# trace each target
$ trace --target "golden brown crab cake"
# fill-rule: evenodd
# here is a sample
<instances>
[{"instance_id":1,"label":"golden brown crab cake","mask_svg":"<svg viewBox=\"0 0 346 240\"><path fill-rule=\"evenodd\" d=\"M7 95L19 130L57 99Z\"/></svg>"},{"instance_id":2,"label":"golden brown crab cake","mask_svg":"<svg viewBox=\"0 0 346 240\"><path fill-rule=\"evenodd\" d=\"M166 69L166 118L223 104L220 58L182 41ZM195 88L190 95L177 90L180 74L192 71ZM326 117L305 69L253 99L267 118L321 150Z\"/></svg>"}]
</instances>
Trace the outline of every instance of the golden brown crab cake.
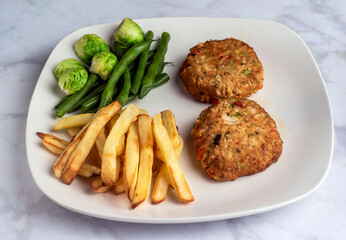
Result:
<instances>
[{"instance_id":1,"label":"golden brown crab cake","mask_svg":"<svg viewBox=\"0 0 346 240\"><path fill-rule=\"evenodd\" d=\"M210 102L216 100L233 97L242 98L248 97L263 87L263 67L252 47L242 41L232 38L222 40L212 40L201 43L190 49L190 52L180 69L180 77L189 92L197 101L204 102Z\"/></svg>"},{"instance_id":2,"label":"golden brown crab cake","mask_svg":"<svg viewBox=\"0 0 346 240\"><path fill-rule=\"evenodd\" d=\"M279 159L282 151L282 141L276 127L276 123L262 107L252 100L231 98L220 101L217 105L213 105L202 111L195 123L191 133L194 139L194 144L198 159L203 167L211 178L219 181L234 180L239 177L254 174L264 170Z\"/></svg>"}]
</instances>

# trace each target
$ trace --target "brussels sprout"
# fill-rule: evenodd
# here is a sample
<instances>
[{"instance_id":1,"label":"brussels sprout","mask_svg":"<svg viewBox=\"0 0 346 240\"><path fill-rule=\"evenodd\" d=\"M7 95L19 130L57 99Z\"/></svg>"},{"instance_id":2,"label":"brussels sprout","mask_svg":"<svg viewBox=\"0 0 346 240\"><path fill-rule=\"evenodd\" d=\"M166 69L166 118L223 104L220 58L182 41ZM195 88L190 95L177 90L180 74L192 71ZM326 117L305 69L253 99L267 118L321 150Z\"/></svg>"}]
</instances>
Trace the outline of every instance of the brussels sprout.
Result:
<instances>
[{"instance_id":1,"label":"brussels sprout","mask_svg":"<svg viewBox=\"0 0 346 240\"><path fill-rule=\"evenodd\" d=\"M78 67L76 68L71 68L63 72L60 76L58 83L59 87L68 95L70 95L76 92L82 88L85 84L88 78L88 71L83 68Z\"/></svg>"},{"instance_id":2,"label":"brussels sprout","mask_svg":"<svg viewBox=\"0 0 346 240\"><path fill-rule=\"evenodd\" d=\"M142 42L144 38L144 34L143 31L134 21L129 18L125 17L121 24L120 25L115 31L113 34L114 36L116 41L119 42L124 45L129 47L139 42Z\"/></svg>"},{"instance_id":3,"label":"brussels sprout","mask_svg":"<svg viewBox=\"0 0 346 240\"><path fill-rule=\"evenodd\" d=\"M80 67L81 68L85 68L84 64L78 60L73 58L68 58L59 63L56 68L55 68L53 73L56 78L59 79L60 75L65 71L71 68L76 68Z\"/></svg>"},{"instance_id":4,"label":"brussels sprout","mask_svg":"<svg viewBox=\"0 0 346 240\"><path fill-rule=\"evenodd\" d=\"M108 51L103 51L94 55L93 59L92 57L92 61L89 71L97 74L104 80L108 80L116 63L117 63L117 57L112 53Z\"/></svg>"},{"instance_id":5,"label":"brussels sprout","mask_svg":"<svg viewBox=\"0 0 346 240\"><path fill-rule=\"evenodd\" d=\"M89 65L90 65L92 59L95 54L102 51L109 51L109 48L105 41L101 38L95 34L86 34L75 43L74 48L75 51L79 58L85 63Z\"/></svg>"}]
</instances>

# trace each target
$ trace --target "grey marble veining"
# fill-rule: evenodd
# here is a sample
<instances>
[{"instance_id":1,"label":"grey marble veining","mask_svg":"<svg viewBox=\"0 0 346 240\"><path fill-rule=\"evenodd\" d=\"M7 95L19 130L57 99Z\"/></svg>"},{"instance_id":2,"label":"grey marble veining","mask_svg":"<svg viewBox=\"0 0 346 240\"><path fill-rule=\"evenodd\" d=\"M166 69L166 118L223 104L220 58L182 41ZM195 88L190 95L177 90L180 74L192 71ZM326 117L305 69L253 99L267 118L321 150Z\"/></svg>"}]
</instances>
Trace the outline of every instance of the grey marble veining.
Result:
<instances>
[{"instance_id":1,"label":"grey marble veining","mask_svg":"<svg viewBox=\"0 0 346 240\"><path fill-rule=\"evenodd\" d=\"M346 95L346 16L346 2L341 0L329 1L277 1L273 0L267 1L187 0L163 0L97 1L87 0L68 1L2 0L0 4L0 103L0 146L1 154L0 181L0 239L91 239L321 239L346 239L346 113L345 109ZM57 205L42 194L33 181L27 164L25 148L25 133L26 115L33 90L44 64L53 48L63 37L76 29L90 25L120 20L125 17L138 18L177 16L227 17L265 19L277 21L290 27L300 35L310 48L325 79L332 106L335 128L335 145L333 162L327 179L315 192L302 200L286 207L269 212L246 217L221 221L203 223L167 225L135 224L116 222L93 218L72 212Z\"/></svg>"}]
</instances>

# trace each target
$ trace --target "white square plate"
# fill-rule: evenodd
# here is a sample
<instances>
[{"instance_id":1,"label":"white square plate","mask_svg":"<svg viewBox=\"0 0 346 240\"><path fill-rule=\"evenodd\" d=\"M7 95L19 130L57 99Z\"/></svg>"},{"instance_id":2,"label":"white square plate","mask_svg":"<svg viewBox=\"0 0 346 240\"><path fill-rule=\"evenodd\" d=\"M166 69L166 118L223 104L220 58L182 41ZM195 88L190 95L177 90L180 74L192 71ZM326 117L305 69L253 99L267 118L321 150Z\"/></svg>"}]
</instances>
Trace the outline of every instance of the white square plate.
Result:
<instances>
[{"instance_id":1,"label":"white square plate","mask_svg":"<svg viewBox=\"0 0 346 240\"><path fill-rule=\"evenodd\" d=\"M44 149L39 138L34 134L38 131L50 132L57 120L53 107L63 95L59 89L52 73L56 65L65 58L73 57L77 58L73 50L73 44L84 34L95 33L109 42L113 32L119 23L109 23L82 28L66 36L53 50L42 71L33 94L27 120L26 138L27 156L32 175L39 188L51 199L62 206L77 212L101 218L127 222L166 223L199 222L231 218L254 214L285 206L306 196L319 186L326 177L332 159L333 139L333 125L330 104L323 79L314 59L304 41L293 31L287 27L275 22L259 20L222 18L158 18L135 20L145 31L153 30L157 39L164 30L171 34L171 40L165 60L174 62L174 66L168 66L164 69L171 77L170 81L161 87L154 89L142 100L133 101L138 106L148 110L151 116L166 109L171 109L176 117L177 124L185 144L180 161L182 169L196 200L189 204L180 203L172 190L164 202L158 205L151 205L149 200L134 210L130 209L130 205L124 194L116 197L113 193L99 194L94 193L88 183L81 179L76 179L69 187L54 177L52 169L56 156ZM283 153L279 160L265 171L252 176L243 177L231 182L218 182L210 180L195 157L190 131L200 112L209 105L195 101L185 90L178 76L178 71L190 48L198 43L211 39L223 39L230 37L240 39L253 47L264 66L264 88L251 97L264 107L276 121L283 140Z\"/></svg>"}]
</instances>

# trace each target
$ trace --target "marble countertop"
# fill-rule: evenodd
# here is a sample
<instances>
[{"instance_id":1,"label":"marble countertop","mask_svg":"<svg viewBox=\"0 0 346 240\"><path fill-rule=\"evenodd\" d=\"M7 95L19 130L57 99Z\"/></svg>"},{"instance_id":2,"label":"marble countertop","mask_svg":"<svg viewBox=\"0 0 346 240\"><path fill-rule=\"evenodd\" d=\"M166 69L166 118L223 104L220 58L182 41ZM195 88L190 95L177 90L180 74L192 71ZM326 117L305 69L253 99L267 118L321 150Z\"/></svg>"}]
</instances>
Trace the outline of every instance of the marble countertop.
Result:
<instances>
[{"instance_id":1,"label":"marble countertop","mask_svg":"<svg viewBox=\"0 0 346 240\"><path fill-rule=\"evenodd\" d=\"M182 0L162 0L96 1L88 0L68 1L2 0L0 4L0 89L2 89L0 111L0 147L2 155L0 173L0 233L1 239L79 239L276 239L345 239L346 235L346 124L345 120L346 84L344 80L346 73L346 30L345 1L288 1L264 1ZM288 26L298 33L308 45L325 79L332 106L335 128L335 143L333 161L327 178L319 188L304 199L285 207L268 212L251 216L220 221L189 224L171 224L163 225L126 223L104 220L86 216L73 212L59 206L46 197L36 186L29 171L25 148L25 131L26 117L32 93L43 66L53 48L64 36L77 29L90 25L122 20L126 16L134 19L138 18L178 16L220 17L265 19L276 21Z\"/></svg>"}]
</instances>

